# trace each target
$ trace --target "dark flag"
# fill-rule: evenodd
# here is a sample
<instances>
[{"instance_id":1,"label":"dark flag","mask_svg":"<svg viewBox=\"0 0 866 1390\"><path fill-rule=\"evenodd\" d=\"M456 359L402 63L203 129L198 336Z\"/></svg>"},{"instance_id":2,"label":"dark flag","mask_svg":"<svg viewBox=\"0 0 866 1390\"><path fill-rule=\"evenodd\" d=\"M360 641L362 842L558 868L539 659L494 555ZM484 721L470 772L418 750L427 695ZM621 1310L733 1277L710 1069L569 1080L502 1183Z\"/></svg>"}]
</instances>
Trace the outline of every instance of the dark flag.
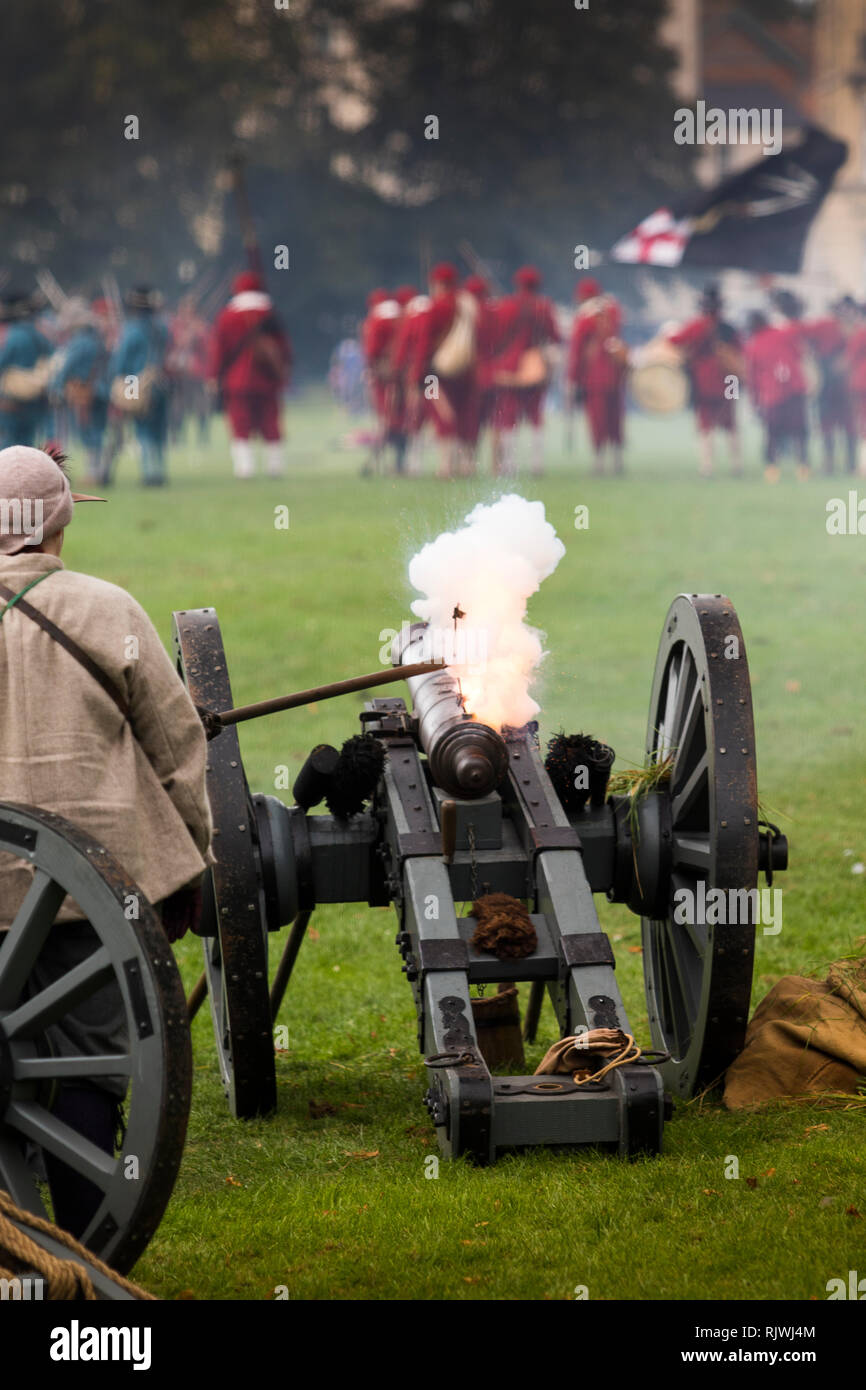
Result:
<instances>
[{"instance_id":1,"label":"dark flag","mask_svg":"<svg viewBox=\"0 0 866 1390\"><path fill-rule=\"evenodd\" d=\"M776 155L764 156L747 168L671 206L660 208L614 245L609 255L614 261L661 266L737 268L790 274L800 269L804 243L811 223L847 155L847 145L811 126L799 144Z\"/></svg>"}]
</instances>

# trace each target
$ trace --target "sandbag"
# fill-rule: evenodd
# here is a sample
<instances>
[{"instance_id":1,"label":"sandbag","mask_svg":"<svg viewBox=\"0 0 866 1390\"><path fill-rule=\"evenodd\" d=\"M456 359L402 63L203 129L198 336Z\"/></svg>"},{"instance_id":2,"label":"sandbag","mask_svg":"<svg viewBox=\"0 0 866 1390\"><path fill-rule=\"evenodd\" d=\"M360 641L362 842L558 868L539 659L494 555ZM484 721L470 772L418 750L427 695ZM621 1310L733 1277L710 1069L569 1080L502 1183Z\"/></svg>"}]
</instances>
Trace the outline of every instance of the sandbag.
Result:
<instances>
[{"instance_id":1,"label":"sandbag","mask_svg":"<svg viewBox=\"0 0 866 1390\"><path fill-rule=\"evenodd\" d=\"M827 1092L855 1092L859 1082L866 1078L866 958L837 960L830 967L825 981L789 975L777 982L758 1006L747 1028L744 1050L728 1069L725 1080L724 1103L730 1109L740 1109L788 1097Z\"/></svg>"}]
</instances>

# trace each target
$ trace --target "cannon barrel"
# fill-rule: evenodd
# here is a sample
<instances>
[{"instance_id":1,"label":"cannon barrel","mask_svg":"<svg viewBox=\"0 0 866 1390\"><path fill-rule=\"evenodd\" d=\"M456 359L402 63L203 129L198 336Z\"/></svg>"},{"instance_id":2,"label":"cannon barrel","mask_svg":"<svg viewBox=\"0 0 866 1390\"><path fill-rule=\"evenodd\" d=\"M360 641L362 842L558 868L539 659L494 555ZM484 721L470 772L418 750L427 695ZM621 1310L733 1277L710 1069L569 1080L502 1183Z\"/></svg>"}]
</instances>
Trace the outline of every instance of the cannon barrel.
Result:
<instances>
[{"instance_id":1,"label":"cannon barrel","mask_svg":"<svg viewBox=\"0 0 866 1390\"><path fill-rule=\"evenodd\" d=\"M456 676L445 670L408 678L407 682L417 720L421 747L427 756L434 784L450 795L462 799L479 799L495 790L503 780L508 766L508 755L504 741L498 732L466 713ZM395 639L391 654L395 666L414 664L426 658L428 642L426 624L414 624L407 632Z\"/></svg>"}]
</instances>

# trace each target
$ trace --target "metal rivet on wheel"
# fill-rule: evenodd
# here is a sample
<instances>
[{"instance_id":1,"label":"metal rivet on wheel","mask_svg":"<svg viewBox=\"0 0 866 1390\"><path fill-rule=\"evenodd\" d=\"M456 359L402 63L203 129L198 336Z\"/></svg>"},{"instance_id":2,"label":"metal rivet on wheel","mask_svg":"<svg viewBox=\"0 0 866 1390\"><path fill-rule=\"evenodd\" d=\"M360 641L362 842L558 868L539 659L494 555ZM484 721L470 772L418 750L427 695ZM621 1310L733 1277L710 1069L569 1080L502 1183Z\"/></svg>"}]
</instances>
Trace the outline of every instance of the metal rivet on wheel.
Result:
<instances>
[{"instance_id":1,"label":"metal rivet on wheel","mask_svg":"<svg viewBox=\"0 0 866 1390\"><path fill-rule=\"evenodd\" d=\"M746 747L742 747L741 749L741 753L745 755L748 753L748 749Z\"/></svg>"},{"instance_id":2,"label":"metal rivet on wheel","mask_svg":"<svg viewBox=\"0 0 866 1390\"><path fill-rule=\"evenodd\" d=\"M721 823L722 828L727 828L728 823L727 820L722 820Z\"/></svg>"},{"instance_id":3,"label":"metal rivet on wheel","mask_svg":"<svg viewBox=\"0 0 866 1390\"><path fill-rule=\"evenodd\" d=\"M238 827L237 827L239 831L243 832L246 830L246 826L243 824L239 824Z\"/></svg>"},{"instance_id":4,"label":"metal rivet on wheel","mask_svg":"<svg viewBox=\"0 0 866 1390\"><path fill-rule=\"evenodd\" d=\"M723 699L719 697L716 701L717 705L722 705L723 703Z\"/></svg>"},{"instance_id":5,"label":"metal rivet on wheel","mask_svg":"<svg viewBox=\"0 0 866 1390\"><path fill-rule=\"evenodd\" d=\"M726 748L722 746L719 750L720 754L725 754L726 752Z\"/></svg>"},{"instance_id":6,"label":"metal rivet on wheel","mask_svg":"<svg viewBox=\"0 0 866 1390\"><path fill-rule=\"evenodd\" d=\"M744 817L744 824L746 825L750 825L751 821L749 817Z\"/></svg>"},{"instance_id":7,"label":"metal rivet on wheel","mask_svg":"<svg viewBox=\"0 0 866 1390\"><path fill-rule=\"evenodd\" d=\"M238 766L238 762L236 760L232 760L230 763L231 768L235 768Z\"/></svg>"}]
</instances>

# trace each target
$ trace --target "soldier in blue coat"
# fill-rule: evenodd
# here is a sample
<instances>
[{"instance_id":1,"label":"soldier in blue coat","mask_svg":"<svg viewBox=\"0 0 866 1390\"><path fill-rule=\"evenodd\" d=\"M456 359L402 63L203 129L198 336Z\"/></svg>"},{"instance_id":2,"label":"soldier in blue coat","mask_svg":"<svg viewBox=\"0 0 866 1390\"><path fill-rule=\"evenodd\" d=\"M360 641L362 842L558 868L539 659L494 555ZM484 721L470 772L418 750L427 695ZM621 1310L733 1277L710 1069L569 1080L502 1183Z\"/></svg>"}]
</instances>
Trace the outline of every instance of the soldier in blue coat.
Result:
<instances>
[{"instance_id":1,"label":"soldier in blue coat","mask_svg":"<svg viewBox=\"0 0 866 1390\"><path fill-rule=\"evenodd\" d=\"M69 300L60 312L57 325L61 333L68 334L64 346L61 365L53 380L53 391L63 399L71 415L75 430L87 452L89 481L105 487L112 481L108 475L108 461L103 446L107 419L109 388L108 381L109 356L95 315L84 300L76 297Z\"/></svg>"},{"instance_id":2,"label":"soldier in blue coat","mask_svg":"<svg viewBox=\"0 0 866 1390\"><path fill-rule=\"evenodd\" d=\"M124 398L129 401L129 413L134 422L141 450L142 480L145 486L162 486L166 481L165 456L168 422L168 389L164 366L170 338L167 325L155 315L162 302L159 293L143 286L130 291L125 300L129 314L120 339L110 359L109 374L112 381L120 380ZM111 398L117 403L116 387Z\"/></svg>"},{"instance_id":3,"label":"soldier in blue coat","mask_svg":"<svg viewBox=\"0 0 866 1390\"><path fill-rule=\"evenodd\" d=\"M10 325L0 351L0 449L16 444L33 446L37 433L47 429L48 397L44 392L33 399L24 400L3 392L3 374L10 368L32 369L41 360L52 355L51 343L36 327L33 321L37 306L27 294L11 294L0 303L0 321Z\"/></svg>"}]
</instances>

